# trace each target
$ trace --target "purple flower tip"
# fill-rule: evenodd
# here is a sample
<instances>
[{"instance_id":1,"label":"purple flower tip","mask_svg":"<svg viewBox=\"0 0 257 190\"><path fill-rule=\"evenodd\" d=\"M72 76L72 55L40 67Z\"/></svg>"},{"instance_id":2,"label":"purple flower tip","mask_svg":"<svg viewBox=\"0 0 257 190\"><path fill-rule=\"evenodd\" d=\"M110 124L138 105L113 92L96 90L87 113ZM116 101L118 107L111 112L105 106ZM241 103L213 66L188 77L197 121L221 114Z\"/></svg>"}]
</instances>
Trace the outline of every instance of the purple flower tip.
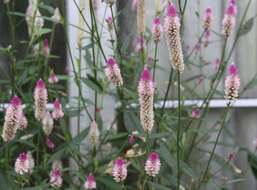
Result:
<instances>
[{"instance_id":1,"label":"purple flower tip","mask_svg":"<svg viewBox=\"0 0 257 190\"><path fill-rule=\"evenodd\" d=\"M58 177L62 176L61 175L61 172L59 168L55 168L57 169L54 169L53 174L53 176Z\"/></svg>"},{"instance_id":2,"label":"purple flower tip","mask_svg":"<svg viewBox=\"0 0 257 190\"><path fill-rule=\"evenodd\" d=\"M95 179L93 175L93 174L90 173L87 178L87 180L91 182L95 181Z\"/></svg>"},{"instance_id":3,"label":"purple flower tip","mask_svg":"<svg viewBox=\"0 0 257 190\"><path fill-rule=\"evenodd\" d=\"M176 17L177 15L176 8L174 4L173 3L169 3L168 7L167 8L167 16L172 17Z\"/></svg>"},{"instance_id":4,"label":"purple flower tip","mask_svg":"<svg viewBox=\"0 0 257 190\"><path fill-rule=\"evenodd\" d=\"M210 14L211 12L212 14L212 10L211 7L209 7L206 9L206 13Z\"/></svg>"},{"instance_id":5,"label":"purple flower tip","mask_svg":"<svg viewBox=\"0 0 257 190\"><path fill-rule=\"evenodd\" d=\"M125 162L122 158L118 158L115 162L116 165L121 167L122 166L123 166Z\"/></svg>"},{"instance_id":6,"label":"purple flower tip","mask_svg":"<svg viewBox=\"0 0 257 190\"><path fill-rule=\"evenodd\" d=\"M16 107L21 105L21 101L19 97L18 96L14 96L11 100L11 105L15 106Z\"/></svg>"},{"instance_id":7,"label":"purple flower tip","mask_svg":"<svg viewBox=\"0 0 257 190\"><path fill-rule=\"evenodd\" d=\"M154 152L151 152L149 156L150 160L153 161L157 161L155 160L159 159L159 157L158 153Z\"/></svg>"},{"instance_id":8,"label":"purple flower tip","mask_svg":"<svg viewBox=\"0 0 257 190\"><path fill-rule=\"evenodd\" d=\"M154 17L153 24L158 25L160 25L161 22L159 17L156 17L155 19Z\"/></svg>"},{"instance_id":9,"label":"purple flower tip","mask_svg":"<svg viewBox=\"0 0 257 190\"><path fill-rule=\"evenodd\" d=\"M229 71L230 75L237 75L238 73L238 68L237 67L234 63L229 66Z\"/></svg>"},{"instance_id":10,"label":"purple flower tip","mask_svg":"<svg viewBox=\"0 0 257 190\"><path fill-rule=\"evenodd\" d=\"M231 16L235 16L237 13L237 9L235 4L231 3L230 4L227 9L227 14Z\"/></svg>"},{"instance_id":11,"label":"purple flower tip","mask_svg":"<svg viewBox=\"0 0 257 190\"><path fill-rule=\"evenodd\" d=\"M236 5L236 0L230 0L230 3L234 5Z\"/></svg>"},{"instance_id":12,"label":"purple flower tip","mask_svg":"<svg viewBox=\"0 0 257 190\"><path fill-rule=\"evenodd\" d=\"M41 89L45 88L45 84L43 80L41 79L40 78L37 82L36 87Z\"/></svg>"},{"instance_id":13,"label":"purple flower tip","mask_svg":"<svg viewBox=\"0 0 257 190\"><path fill-rule=\"evenodd\" d=\"M117 63L115 59L113 58L109 58L107 61L107 65L112 66L116 64Z\"/></svg>"},{"instance_id":14,"label":"purple flower tip","mask_svg":"<svg viewBox=\"0 0 257 190\"><path fill-rule=\"evenodd\" d=\"M59 109L60 107L60 102L58 98L57 98L54 103L54 108Z\"/></svg>"},{"instance_id":15,"label":"purple flower tip","mask_svg":"<svg viewBox=\"0 0 257 190\"><path fill-rule=\"evenodd\" d=\"M19 157L19 158L23 161L27 159L27 154L28 153L24 152L20 154Z\"/></svg>"},{"instance_id":16,"label":"purple flower tip","mask_svg":"<svg viewBox=\"0 0 257 190\"><path fill-rule=\"evenodd\" d=\"M49 43L47 38L45 38L44 41L44 47L49 47Z\"/></svg>"},{"instance_id":17,"label":"purple flower tip","mask_svg":"<svg viewBox=\"0 0 257 190\"><path fill-rule=\"evenodd\" d=\"M141 80L145 81L149 81L153 79L152 78L150 72L147 68L144 68L144 69L141 75Z\"/></svg>"}]
</instances>

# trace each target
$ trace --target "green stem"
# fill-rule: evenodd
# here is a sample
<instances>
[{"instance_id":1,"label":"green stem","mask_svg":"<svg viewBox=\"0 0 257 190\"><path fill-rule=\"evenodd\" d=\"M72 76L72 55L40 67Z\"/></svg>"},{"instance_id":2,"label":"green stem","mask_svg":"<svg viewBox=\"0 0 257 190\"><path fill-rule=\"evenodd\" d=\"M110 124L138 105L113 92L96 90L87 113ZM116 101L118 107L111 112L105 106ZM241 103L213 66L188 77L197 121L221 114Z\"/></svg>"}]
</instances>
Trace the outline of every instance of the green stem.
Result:
<instances>
[{"instance_id":1,"label":"green stem","mask_svg":"<svg viewBox=\"0 0 257 190\"><path fill-rule=\"evenodd\" d=\"M223 128L224 128L226 121L227 115L228 115L231 102L230 101L227 105L224 116L222 122L222 123L217 136L215 142L214 146L211 152L211 154L209 158L208 162L203 175L201 179L200 180L199 184L196 189L197 190L199 190L207 175L211 162L213 158L214 153L216 149L220 136Z\"/></svg>"},{"instance_id":2,"label":"green stem","mask_svg":"<svg viewBox=\"0 0 257 190\"><path fill-rule=\"evenodd\" d=\"M181 91L180 86L181 81L180 76L180 71L178 71L177 74L178 90L178 119L177 136L177 190L181 189L180 188L181 169L180 166L180 136L181 120L181 93L180 95Z\"/></svg>"},{"instance_id":3,"label":"green stem","mask_svg":"<svg viewBox=\"0 0 257 190\"><path fill-rule=\"evenodd\" d=\"M155 43L155 47L154 60L153 73L153 80L155 83L155 76L156 68L157 60L158 46L158 42Z\"/></svg>"}]
</instances>

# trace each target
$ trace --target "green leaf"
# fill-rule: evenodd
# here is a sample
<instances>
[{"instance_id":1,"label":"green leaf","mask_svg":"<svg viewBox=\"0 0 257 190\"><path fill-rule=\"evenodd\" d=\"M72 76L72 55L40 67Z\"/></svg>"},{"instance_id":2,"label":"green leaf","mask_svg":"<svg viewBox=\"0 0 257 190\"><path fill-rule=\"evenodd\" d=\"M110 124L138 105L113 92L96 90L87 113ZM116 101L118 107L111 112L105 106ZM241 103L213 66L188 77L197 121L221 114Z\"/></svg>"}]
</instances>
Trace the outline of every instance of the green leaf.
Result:
<instances>
[{"instance_id":1,"label":"green leaf","mask_svg":"<svg viewBox=\"0 0 257 190\"><path fill-rule=\"evenodd\" d=\"M90 88L95 91L99 93L102 93L104 90L102 84L93 77L92 76L88 74L87 77L87 78L82 77L81 80Z\"/></svg>"},{"instance_id":2,"label":"green leaf","mask_svg":"<svg viewBox=\"0 0 257 190\"><path fill-rule=\"evenodd\" d=\"M112 178L110 177L97 177L96 180L98 182L101 184L104 184L106 188L103 189L107 189L116 190L121 190L122 188L123 187L119 184L114 182Z\"/></svg>"},{"instance_id":3,"label":"green leaf","mask_svg":"<svg viewBox=\"0 0 257 190\"><path fill-rule=\"evenodd\" d=\"M257 156L254 154L250 152L248 152L248 162L256 179L257 179Z\"/></svg>"},{"instance_id":4,"label":"green leaf","mask_svg":"<svg viewBox=\"0 0 257 190\"><path fill-rule=\"evenodd\" d=\"M148 181L148 183L149 185L154 187L155 189L162 190L170 190L170 188L168 188L162 185L158 184L157 183Z\"/></svg>"},{"instance_id":5,"label":"green leaf","mask_svg":"<svg viewBox=\"0 0 257 190\"><path fill-rule=\"evenodd\" d=\"M245 35L249 33L253 27L255 17L252 17L248 19L242 26L239 30L239 36L241 36Z\"/></svg>"}]
</instances>

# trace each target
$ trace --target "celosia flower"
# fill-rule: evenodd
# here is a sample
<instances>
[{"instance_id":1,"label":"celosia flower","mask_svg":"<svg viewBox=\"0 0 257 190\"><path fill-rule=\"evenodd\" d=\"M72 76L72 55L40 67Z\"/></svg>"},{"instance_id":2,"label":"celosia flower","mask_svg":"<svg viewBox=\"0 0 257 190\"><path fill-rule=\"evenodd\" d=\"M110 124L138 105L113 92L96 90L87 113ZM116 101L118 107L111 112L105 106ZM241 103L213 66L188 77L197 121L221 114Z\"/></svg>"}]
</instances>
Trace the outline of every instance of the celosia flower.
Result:
<instances>
[{"instance_id":1,"label":"celosia flower","mask_svg":"<svg viewBox=\"0 0 257 190\"><path fill-rule=\"evenodd\" d=\"M49 149L54 149L55 147L55 145L53 141L48 137L46 139L46 144Z\"/></svg>"},{"instance_id":2,"label":"celosia flower","mask_svg":"<svg viewBox=\"0 0 257 190\"><path fill-rule=\"evenodd\" d=\"M105 20L107 24L108 30L111 31L112 31L113 27L113 18L110 16L105 19Z\"/></svg>"},{"instance_id":3,"label":"celosia flower","mask_svg":"<svg viewBox=\"0 0 257 190\"><path fill-rule=\"evenodd\" d=\"M59 8L55 8L53 16L51 17L52 21L56 24L61 22L61 16Z\"/></svg>"},{"instance_id":4,"label":"celosia flower","mask_svg":"<svg viewBox=\"0 0 257 190\"><path fill-rule=\"evenodd\" d=\"M45 86L45 84L43 80L39 79L37 82L34 93L35 109L35 115L36 119L41 120L42 120L45 114L46 110L47 99L48 97L47 90Z\"/></svg>"},{"instance_id":5,"label":"celosia flower","mask_svg":"<svg viewBox=\"0 0 257 190\"><path fill-rule=\"evenodd\" d=\"M120 71L119 65L118 65L116 60L113 58L109 58L107 61L105 71L107 77L110 82L118 86L122 86L123 85L123 81Z\"/></svg>"},{"instance_id":6,"label":"celosia flower","mask_svg":"<svg viewBox=\"0 0 257 190\"><path fill-rule=\"evenodd\" d=\"M34 160L30 151L28 152L24 152L20 154L19 155L15 162L15 172L18 174L22 175L27 174L31 174L33 172L34 164Z\"/></svg>"},{"instance_id":7,"label":"celosia flower","mask_svg":"<svg viewBox=\"0 0 257 190\"><path fill-rule=\"evenodd\" d=\"M28 122L26 116L22 113L19 123L19 125L18 129L23 130L27 128Z\"/></svg>"},{"instance_id":8,"label":"celosia flower","mask_svg":"<svg viewBox=\"0 0 257 190\"><path fill-rule=\"evenodd\" d=\"M213 15L212 10L209 6L205 11L204 20L204 25L203 25L205 30L208 31L211 29L212 22L213 20Z\"/></svg>"},{"instance_id":9,"label":"celosia flower","mask_svg":"<svg viewBox=\"0 0 257 190\"><path fill-rule=\"evenodd\" d=\"M62 175L62 163L58 160L59 161L54 161L52 165L52 169L50 173L50 183L52 187L59 187L59 188L61 187L63 182Z\"/></svg>"},{"instance_id":10,"label":"celosia flower","mask_svg":"<svg viewBox=\"0 0 257 190\"><path fill-rule=\"evenodd\" d=\"M150 72L147 68L145 68L142 73L140 79L138 87L139 100L140 108L140 120L142 125L145 132L149 134L152 130L154 123L154 114L153 107L154 89L154 85Z\"/></svg>"},{"instance_id":11,"label":"celosia flower","mask_svg":"<svg viewBox=\"0 0 257 190\"><path fill-rule=\"evenodd\" d=\"M90 139L89 139L91 144L93 145L97 145L99 141L100 132L99 131L98 126L96 122L97 121L93 121L90 126L89 134L88 134Z\"/></svg>"},{"instance_id":12,"label":"celosia flower","mask_svg":"<svg viewBox=\"0 0 257 190\"><path fill-rule=\"evenodd\" d=\"M54 108L52 114L53 119L56 119L57 120L63 117L64 115L63 111L62 110L62 106L59 100L60 99L56 99L53 105Z\"/></svg>"},{"instance_id":13,"label":"celosia flower","mask_svg":"<svg viewBox=\"0 0 257 190\"><path fill-rule=\"evenodd\" d=\"M84 185L84 188L85 190L96 189L96 182L94 177L93 174L90 173L87 177L87 179Z\"/></svg>"},{"instance_id":14,"label":"celosia flower","mask_svg":"<svg viewBox=\"0 0 257 190\"><path fill-rule=\"evenodd\" d=\"M229 100L229 101L237 99L239 95L240 81L239 75L238 74L238 70L235 64L231 64L229 67L229 75L226 77L225 82L225 99Z\"/></svg>"},{"instance_id":15,"label":"celosia flower","mask_svg":"<svg viewBox=\"0 0 257 190\"><path fill-rule=\"evenodd\" d=\"M223 23L222 31L225 37L228 38L231 34L231 33L235 26L235 21L236 23L235 19L237 12L237 7L235 1L230 1L226 11L226 13L223 20L222 25Z\"/></svg>"},{"instance_id":16,"label":"celosia flower","mask_svg":"<svg viewBox=\"0 0 257 190\"><path fill-rule=\"evenodd\" d=\"M154 152L151 152L149 155L147 160L145 164L145 168L146 174L148 174L150 176L154 177L159 173L161 164L160 159L158 153Z\"/></svg>"},{"instance_id":17,"label":"celosia flower","mask_svg":"<svg viewBox=\"0 0 257 190\"><path fill-rule=\"evenodd\" d=\"M200 110L198 108L194 108L193 110L192 108L191 117L192 118L196 119L200 117Z\"/></svg>"},{"instance_id":18,"label":"celosia flower","mask_svg":"<svg viewBox=\"0 0 257 190\"><path fill-rule=\"evenodd\" d=\"M160 40L161 35L162 31L162 29L161 22L159 17L155 17L157 18L154 18L153 22L152 31L153 41L154 39L155 43L158 43Z\"/></svg>"},{"instance_id":19,"label":"celosia flower","mask_svg":"<svg viewBox=\"0 0 257 190\"><path fill-rule=\"evenodd\" d=\"M41 30L44 25L44 20L39 11L37 7L38 5L38 1L36 0L29 0L29 4L26 11L26 20L28 27L29 34L32 35L32 30L35 36L39 35L39 34Z\"/></svg>"},{"instance_id":20,"label":"celosia flower","mask_svg":"<svg viewBox=\"0 0 257 190\"><path fill-rule=\"evenodd\" d=\"M175 5L171 3L170 2L167 8L167 16L165 17L164 28L166 34L166 38L168 47L169 50L171 63L174 69L181 72L184 70L184 61L182 49L180 34L180 20L178 16L177 17L176 9Z\"/></svg>"},{"instance_id":21,"label":"celosia flower","mask_svg":"<svg viewBox=\"0 0 257 190\"><path fill-rule=\"evenodd\" d=\"M137 7L137 25L138 35L143 36L143 35L145 31L145 0L138 0Z\"/></svg>"},{"instance_id":22,"label":"celosia flower","mask_svg":"<svg viewBox=\"0 0 257 190\"><path fill-rule=\"evenodd\" d=\"M48 40L47 37L44 41L43 51L43 55L46 57L49 57L50 53L49 42L48 44Z\"/></svg>"},{"instance_id":23,"label":"celosia flower","mask_svg":"<svg viewBox=\"0 0 257 190\"><path fill-rule=\"evenodd\" d=\"M108 6L112 6L116 1L117 0L104 0L105 2Z\"/></svg>"},{"instance_id":24,"label":"celosia flower","mask_svg":"<svg viewBox=\"0 0 257 190\"><path fill-rule=\"evenodd\" d=\"M116 159L113 167L112 174L114 178L115 181L119 183L120 182L124 181L126 179L127 175L127 169L126 165L125 160L121 159L123 158L118 158L117 161Z\"/></svg>"},{"instance_id":25,"label":"celosia flower","mask_svg":"<svg viewBox=\"0 0 257 190\"><path fill-rule=\"evenodd\" d=\"M5 142L8 142L14 139L16 133L19 126L22 115L22 111L21 100L16 96L15 96L11 99L10 104L6 110L5 115L5 119L2 133L2 137Z\"/></svg>"},{"instance_id":26,"label":"celosia flower","mask_svg":"<svg viewBox=\"0 0 257 190\"><path fill-rule=\"evenodd\" d=\"M48 79L48 82L51 84L58 83L59 81L58 77L56 75L53 70L51 70L50 75Z\"/></svg>"},{"instance_id":27,"label":"celosia flower","mask_svg":"<svg viewBox=\"0 0 257 190\"><path fill-rule=\"evenodd\" d=\"M43 126L43 130L46 136L49 136L51 133L53 129L54 123L53 119L50 113L47 111L45 114L45 115L42 121Z\"/></svg>"}]
</instances>

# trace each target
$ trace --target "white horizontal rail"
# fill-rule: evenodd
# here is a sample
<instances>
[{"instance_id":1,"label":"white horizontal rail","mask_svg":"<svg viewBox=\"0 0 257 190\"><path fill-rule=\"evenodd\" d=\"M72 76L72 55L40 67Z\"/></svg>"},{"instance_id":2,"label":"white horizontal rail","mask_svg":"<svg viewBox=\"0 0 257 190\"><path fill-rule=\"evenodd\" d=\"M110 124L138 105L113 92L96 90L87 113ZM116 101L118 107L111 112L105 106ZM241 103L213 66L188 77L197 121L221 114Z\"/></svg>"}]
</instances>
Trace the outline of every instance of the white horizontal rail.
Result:
<instances>
[{"instance_id":1,"label":"white horizontal rail","mask_svg":"<svg viewBox=\"0 0 257 190\"><path fill-rule=\"evenodd\" d=\"M232 107L239 108L257 108L257 99L237 99L232 105ZM227 106L228 101L223 99L213 99L215 100L211 100L209 106L211 108L223 108ZM185 100L182 102L184 106L188 107L189 106L199 107L202 105L203 101L204 100ZM178 105L178 101L176 100L167 100L165 104L165 109L174 108L176 108ZM9 105L9 103L1 103L0 106L0 111L4 111ZM155 103L155 108L162 108L164 101L162 100ZM53 104L47 104L47 106L46 106L48 110L53 110ZM138 104L131 104L130 107L134 108L138 107ZM68 103L66 106L66 110L67 109L71 107ZM118 107L120 106L120 103L119 103L115 106ZM27 105L23 105L24 108Z\"/></svg>"}]
</instances>

